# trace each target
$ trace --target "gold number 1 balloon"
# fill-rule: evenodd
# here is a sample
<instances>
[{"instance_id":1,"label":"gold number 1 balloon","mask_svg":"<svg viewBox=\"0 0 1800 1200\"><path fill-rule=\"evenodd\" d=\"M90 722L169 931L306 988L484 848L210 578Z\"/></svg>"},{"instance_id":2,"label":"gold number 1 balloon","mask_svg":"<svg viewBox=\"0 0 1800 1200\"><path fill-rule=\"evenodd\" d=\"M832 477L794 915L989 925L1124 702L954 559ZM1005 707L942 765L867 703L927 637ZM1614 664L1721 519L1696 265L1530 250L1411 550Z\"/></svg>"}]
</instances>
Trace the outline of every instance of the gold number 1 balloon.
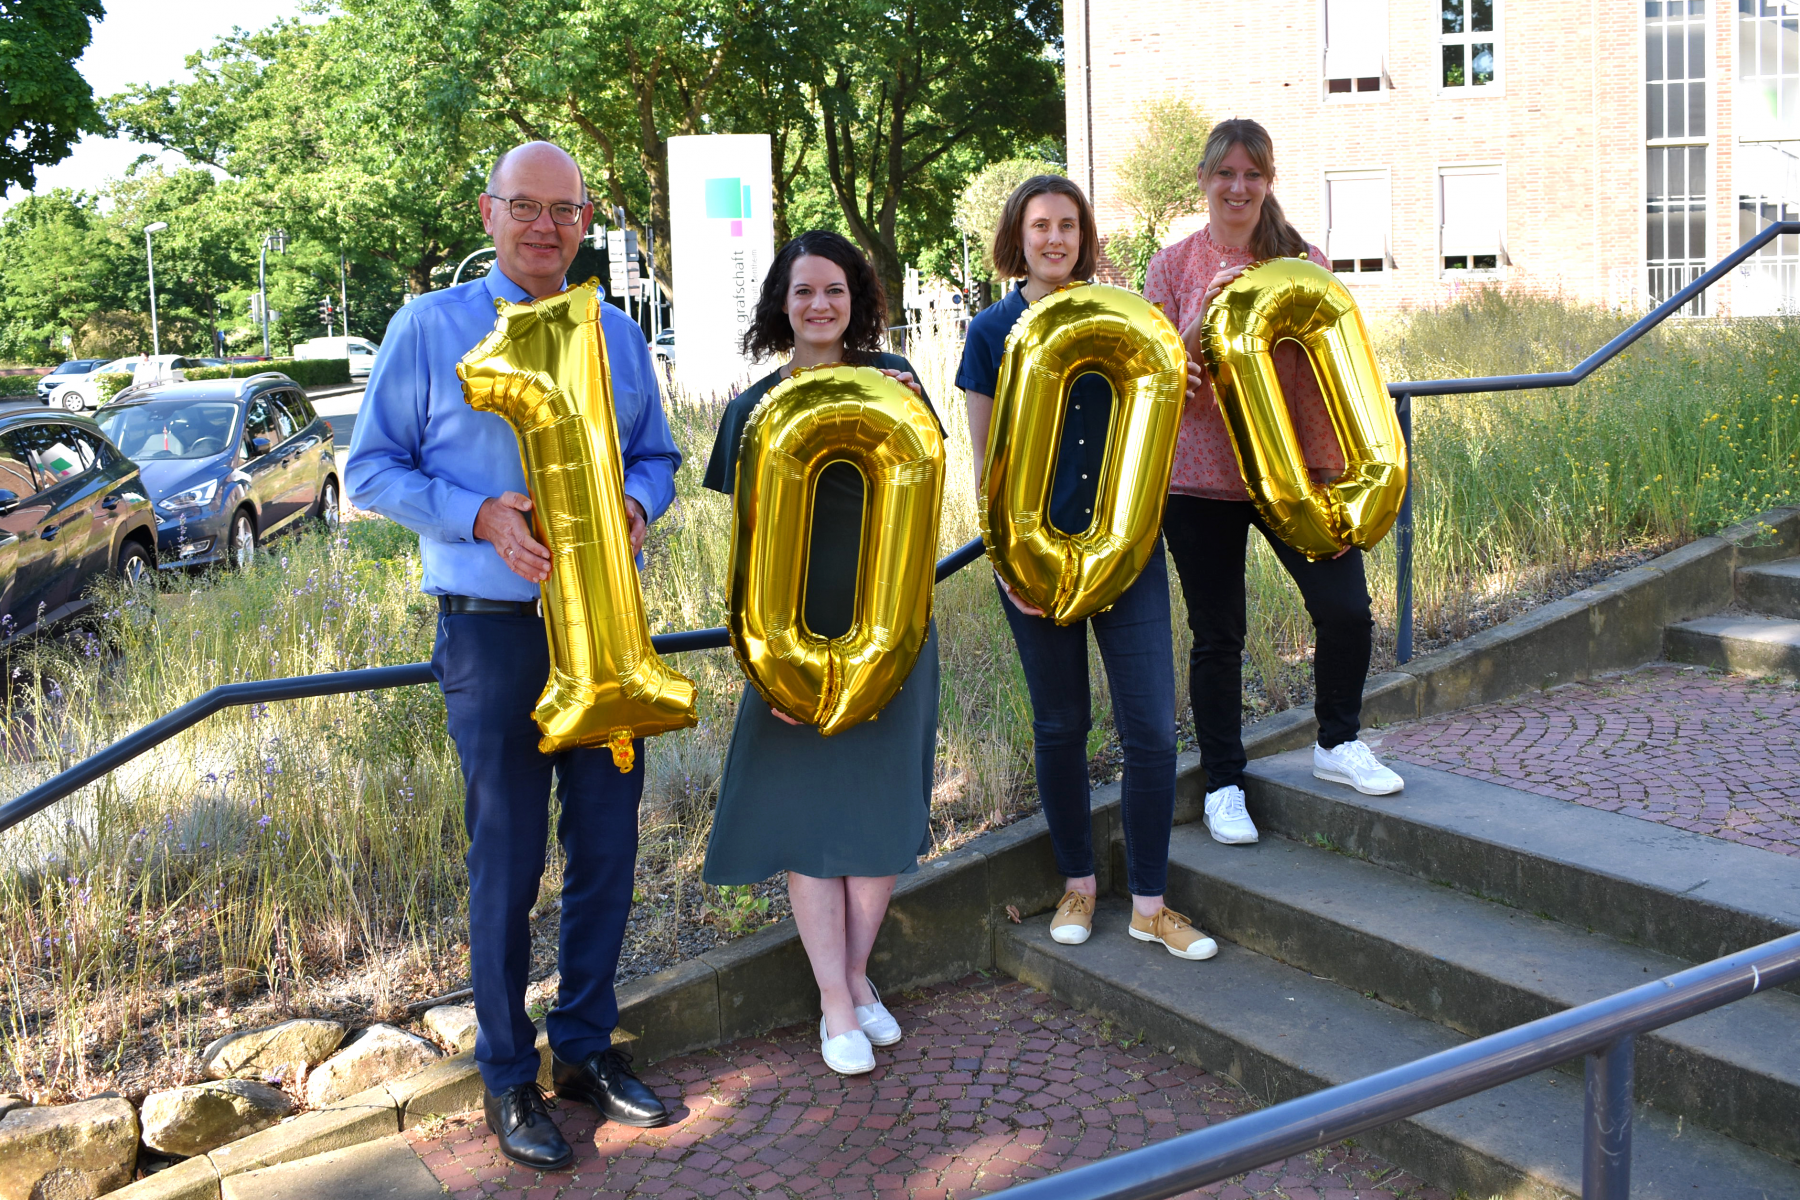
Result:
<instances>
[{"instance_id":1,"label":"gold number 1 balloon","mask_svg":"<svg viewBox=\"0 0 1800 1200\"><path fill-rule=\"evenodd\" d=\"M499 304L496 327L456 368L471 407L503 416L517 431L538 533L551 552L551 573L540 589L551 658L551 674L533 715L542 733L539 750L547 754L579 746L609 746L621 772L632 769L632 739L696 724L696 685L663 662L653 650L630 544L618 435L605 342L600 329L598 289L593 282L527 304Z\"/></svg>"},{"instance_id":2,"label":"gold number 1 balloon","mask_svg":"<svg viewBox=\"0 0 1800 1200\"><path fill-rule=\"evenodd\" d=\"M1084 284L1058 290L1028 307L1008 336L997 384L984 465L980 517L989 556L999 574L1019 594L1062 626L1109 608L1135 580L1153 554L1161 527L1185 393L1187 356L1178 333L1161 310L1134 293L1116 287ZM1080 375L1091 372L1105 377L1113 392L1112 416L1091 525L1084 530L1059 530L1051 523L1049 507L1068 390Z\"/></svg>"},{"instance_id":3,"label":"gold number 1 balloon","mask_svg":"<svg viewBox=\"0 0 1800 1200\"><path fill-rule=\"evenodd\" d=\"M942 432L929 406L906 386L875 368L835 364L797 371L759 402L743 433L734 490L734 532L731 550L729 632L739 663L765 700L797 721L816 725L826 737L875 717L906 681L928 635L944 471ZM802 615L814 492L822 469L838 460L854 464L865 480L865 503L852 628L838 638L826 639L806 629Z\"/></svg>"},{"instance_id":4,"label":"gold number 1 balloon","mask_svg":"<svg viewBox=\"0 0 1800 1200\"><path fill-rule=\"evenodd\" d=\"M1222 290L1206 313L1203 328L1205 356L1228 432L1253 501L1271 530L1293 549L1314 560L1332 556L1351 546L1369 550L1395 522L1406 488L1407 454L1395 411L1379 373L1371 341L1357 305L1345 286L1330 272L1305 258L1280 258L1253 264ZM1286 338L1298 342L1313 365L1347 468L1335 483L1317 484L1311 477L1271 356L1275 343Z\"/></svg>"}]
</instances>

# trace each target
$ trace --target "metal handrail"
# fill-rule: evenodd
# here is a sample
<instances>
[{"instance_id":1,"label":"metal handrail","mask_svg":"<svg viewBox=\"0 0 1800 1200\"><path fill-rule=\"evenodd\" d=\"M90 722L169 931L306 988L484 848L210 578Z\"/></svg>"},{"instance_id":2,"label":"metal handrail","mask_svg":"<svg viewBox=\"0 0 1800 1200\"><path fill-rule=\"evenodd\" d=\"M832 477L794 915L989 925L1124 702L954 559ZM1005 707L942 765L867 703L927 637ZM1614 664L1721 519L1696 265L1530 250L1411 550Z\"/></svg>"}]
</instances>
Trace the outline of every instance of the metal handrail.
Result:
<instances>
[{"instance_id":1,"label":"metal handrail","mask_svg":"<svg viewBox=\"0 0 1800 1200\"><path fill-rule=\"evenodd\" d=\"M1008 1200L1158 1200L1240 1174L1535 1073L1585 1054L1587 1085L1583 1174L1583 1200L1625 1200L1629 1192L1634 1037L1800 978L1800 933L1795 933L1623 992L1384 1071L1072 1170L1007 1189Z\"/></svg>"},{"instance_id":2,"label":"metal handrail","mask_svg":"<svg viewBox=\"0 0 1800 1200\"><path fill-rule=\"evenodd\" d=\"M227 707L431 683L435 681L429 661L409 664L219 685L0 806L1 833ZM652 636L652 646L661 655L729 646L729 633L724 626ZM938 583L982 556L985 543L977 537L938 561L934 578Z\"/></svg>"},{"instance_id":3,"label":"metal handrail","mask_svg":"<svg viewBox=\"0 0 1800 1200\"><path fill-rule=\"evenodd\" d=\"M1570 370L1549 373L1393 382L1386 386L1394 399L1402 432L1411 456L1411 401L1413 397L1566 387L1580 383L1755 253L1783 234L1800 234L1800 221L1773 222ZM1396 661L1402 665L1411 659L1413 647L1413 527L1411 476L1394 529L1397 557L1396 602Z\"/></svg>"}]
</instances>

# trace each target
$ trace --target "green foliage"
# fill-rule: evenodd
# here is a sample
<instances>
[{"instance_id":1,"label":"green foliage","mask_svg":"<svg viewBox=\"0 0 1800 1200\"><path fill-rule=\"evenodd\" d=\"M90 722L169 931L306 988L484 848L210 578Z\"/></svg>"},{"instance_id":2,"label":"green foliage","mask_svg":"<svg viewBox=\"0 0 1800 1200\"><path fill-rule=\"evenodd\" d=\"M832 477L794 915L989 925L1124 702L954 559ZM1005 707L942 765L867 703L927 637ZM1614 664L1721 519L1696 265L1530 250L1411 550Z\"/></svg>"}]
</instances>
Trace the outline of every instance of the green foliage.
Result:
<instances>
[{"instance_id":1,"label":"green foliage","mask_svg":"<svg viewBox=\"0 0 1800 1200\"><path fill-rule=\"evenodd\" d=\"M970 271L975 278L993 280L992 247L1002 209L1009 196L1025 180L1040 175L1066 175L1061 166L1040 158L1028 157L1007 159L992 163L975 174L959 196L955 208L955 225L967 233L971 244Z\"/></svg>"},{"instance_id":2,"label":"green foliage","mask_svg":"<svg viewBox=\"0 0 1800 1200\"><path fill-rule=\"evenodd\" d=\"M0 357L41 364L54 363L64 357L63 337L71 338L99 310L122 306L133 279L131 266L122 259L108 234L96 200L64 188L45 195L27 197L0 214Z\"/></svg>"},{"instance_id":3,"label":"green foliage","mask_svg":"<svg viewBox=\"0 0 1800 1200\"><path fill-rule=\"evenodd\" d=\"M714 919L729 936L738 937L755 930L767 923L771 902L768 897L758 897L750 885L734 886L728 885L717 888L717 898L712 906Z\"/></svg>"},{"instance_id":4,"label":"green foliage","mask_svg":"<svg viewBox=\"0 0 1800 1200\"><path fill-rule=\"evenodd\" d=\"M296 383L308 388L347 384L350 380L348 359L307 359L279 358L262 362L233 364L223 367L187 368L183 373L188 380L195 381L216 379L245 378L272 371L280 372Z\"/></svg>"},{"instance_id":5,"label":"green foliage","mask_svg":"<svg viewBox=\"0 0 1800 1200\"><path fill-rule=\"evenodd\" d=\"M74 65L91 41L91 26L105 14L100 0L7 0L0 4L0 193L17 184L35 188L35 167L51 165L65 159L82 133L101 133L104 128L89 85Z\"/></svg>"},{"instance_id":6,"label":"green foliage","mask_svg":"<svg viewBox=\"0 0 1800 1200\"><path fill-rule=\"evenodd\" d=\"M0 397L34 396L41 376L33 374L0 375Z\"/></svg>"},{"instance_id":7,"label":"green foliage","mask_svg":"<svg viewBox=\"0 0 1800 1200\"><path fill-rule=\"evenodd\" d=\"M107 372L95 376L96 392L96 407L106 404L120 392L131 385L133 378L132 374L121 372Z\"/></svg>"},{"instance_id":8,"label":"green foliage","mask_svg":"<svg viewBox=\"0 0 1800 1200\"><path fill-rule=\"evenodd\" d=\"M1149 102L1142 110L1139 137L1118 167L1117 186L1121 200L1134 216L1133 226L1108 242L1108 254L1126 274L1134 288L1142 290L1148 264L1174 220L1201 210L1204 200L1197 173L1211 125L1197 106L1182 98L1166 98Z\"/></svg>"}]
</instances>

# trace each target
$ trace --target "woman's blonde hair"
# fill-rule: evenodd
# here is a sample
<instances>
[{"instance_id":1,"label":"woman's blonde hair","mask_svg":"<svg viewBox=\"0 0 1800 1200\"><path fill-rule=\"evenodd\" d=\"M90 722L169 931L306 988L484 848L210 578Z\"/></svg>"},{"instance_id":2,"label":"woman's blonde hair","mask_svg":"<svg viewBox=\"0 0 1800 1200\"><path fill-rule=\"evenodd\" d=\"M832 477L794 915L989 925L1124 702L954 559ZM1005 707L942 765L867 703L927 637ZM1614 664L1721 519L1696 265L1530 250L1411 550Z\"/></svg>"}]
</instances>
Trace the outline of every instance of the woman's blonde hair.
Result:
<instances>
[{"instance_id":1,"label":"woman's blonde hair","mask_svg":"<svg viewBox=\"0 0 1800 1200\"><path fill-rule=\"evenodd\" d=\"M1218 169L1233 147L1242 147L1252 163L1272 185L1276 176L1271 138L1266 129L1253 119L1239 118L1221 122L1213 127L1205 145L1199 171L1202 186ZM1296 228L1287 221L1283 210L1271 191L1265 193L1259 218L1250 238L1250 249L1257 259L1306 255L1309 251L1308 244Z\"/></svg>"}]
</instances>

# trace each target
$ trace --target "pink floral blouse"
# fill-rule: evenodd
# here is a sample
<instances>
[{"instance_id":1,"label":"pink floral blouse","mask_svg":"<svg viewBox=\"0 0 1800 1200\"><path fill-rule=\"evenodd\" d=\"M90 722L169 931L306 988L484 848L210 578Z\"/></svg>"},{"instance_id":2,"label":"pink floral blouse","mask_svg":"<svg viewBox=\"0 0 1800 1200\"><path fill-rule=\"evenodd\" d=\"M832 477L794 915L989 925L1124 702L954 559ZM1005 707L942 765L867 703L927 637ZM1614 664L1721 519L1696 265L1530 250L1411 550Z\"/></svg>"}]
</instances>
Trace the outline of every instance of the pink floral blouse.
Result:
<instances>
[{"instance_id":1,"label":"pink floral blouse","mask_svg":"<svg viewBox=\"0 0 1800 1200\"><path fill-rule=\"evenodd\" d=\"M1210 377L1203 374L1200 394L1187 405L1179 431L1170 491L1211 499L1249 501L1250 497L1214 394ZM1147 300L1160 305L1179 331L1200 315L1200 305L1208 283L1221 268L1250 265L1254 257L1249 249L1215 245L1206 226L1195 234L1159 252L1148 265L1144 294ZM1343 473L1344 459L1311 367L1297 343L1285 340L1273 350L1275 369L1283 387L1307 463L1316 481L1333 480ZM1316 246L1308 246L1312 260L1329 268L1329 262Z\"/></svg>"}]
</instances>

